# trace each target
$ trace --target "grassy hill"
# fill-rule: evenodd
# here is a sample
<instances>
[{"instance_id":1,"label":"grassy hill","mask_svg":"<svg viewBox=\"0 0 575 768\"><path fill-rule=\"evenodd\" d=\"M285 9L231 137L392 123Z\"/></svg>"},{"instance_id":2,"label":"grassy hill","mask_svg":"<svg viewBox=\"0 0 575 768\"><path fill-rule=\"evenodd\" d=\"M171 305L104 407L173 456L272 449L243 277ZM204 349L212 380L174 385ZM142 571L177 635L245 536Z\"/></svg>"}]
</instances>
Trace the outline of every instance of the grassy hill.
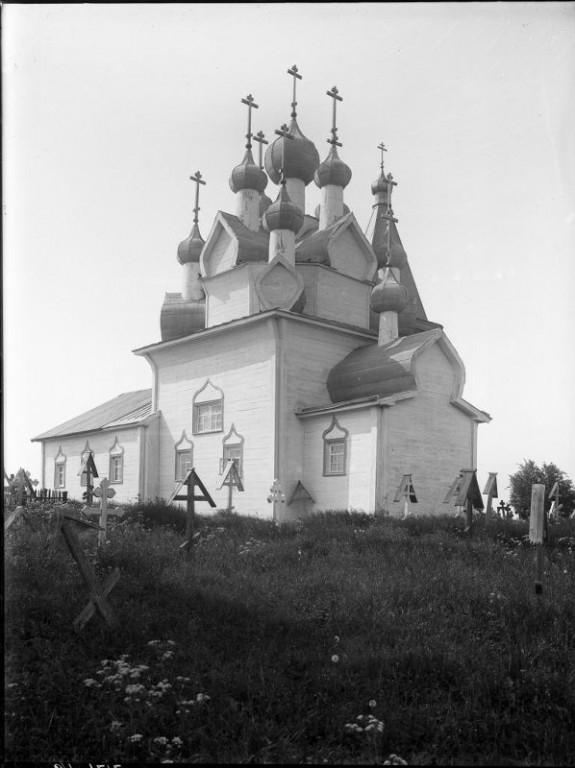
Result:
<instances>
[{"instance_id":1,"label":"grassy hill","mask_svg":"<svg viewBox=\"0 0 575 768\"><path fill-rule=\"evenodd\" d=\"M147 506L130 510L125 523L111 530L106 553L96 553L96 533L80 534L100 581L117 565L122 577L108 598L120 623L112 630L96 614L79 635L71 623L87 602L87 590L65 545L51 552L44 548L51 516L35 510L35 533L21 520L8 531L5 544L6 722L6 761L121 763L180 762L394 763L456 765L570 765L575 755L575 527L568 520L552 525L542 597L534 595L535 554L526 541L527 523L482 519L470 539L458 518L411 518L404 521L346 513L325 513L296 526L279 527L265 521L222 514L199 518L194 560L189 563L179 549L183 538L180 514ZM157 525L158 514L174 523L172 527Z\"/></svg>"}]
</instances>

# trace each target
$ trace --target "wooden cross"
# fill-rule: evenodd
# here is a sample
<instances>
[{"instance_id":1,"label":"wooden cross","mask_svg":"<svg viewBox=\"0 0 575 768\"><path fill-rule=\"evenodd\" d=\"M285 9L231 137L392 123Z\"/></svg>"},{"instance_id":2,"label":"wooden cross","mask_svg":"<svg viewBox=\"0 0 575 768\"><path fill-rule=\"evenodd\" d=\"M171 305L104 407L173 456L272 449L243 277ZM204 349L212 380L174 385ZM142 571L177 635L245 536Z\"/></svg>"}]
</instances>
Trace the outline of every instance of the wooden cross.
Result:
<instances>
[{"instance_id":1,"label":"wooden cross","mask_svg":"<svg viewBox=\"0 0 575 768\"><path fill-rule=\"evenodd\" d=\"M36 493L33 487L38 485L38 481L30 479L31 473L20 468L16 474L8 479L11 487L11 495L15 495L16 499L16 504L20 506L25 506L27 498L27 491L31 497L35 497Z\"/></svg>"},{"instance_id":2,"label":"wooden cross","mask_svg":"<svg viewBox=\"0 0 575 768\"><path fill-rule=\"evenodd\" d=\"M261 130L252 138L259 143L259 165L260 169L263 169L262 157L263 151L263 144L267 145L269 142L264 138L264 134Z\"/></svg>"},{"instance_id":3,"label":"wooden cross","mask_svg":"<svg viewBox=\"0 0 575 768\"><path fill-rule=\"evenodd\" d=\"M473 518L473 508L482 511L484 507L476 476L476 470L472 470L462 469L452 484L446 497L443 503L453 503L459 507L465 506L466 512L467 523L465 531L471 535Z\"/></svg>"},{"instance_id":4,"label":"wooden cross","mask_svg":"<svg viewBox=\"0 0 575 768\"><path fill-rule=\"evenodd\" d=\"M334 86L331 91L326 92L333 100L332 125L331 131L332 135L332 138L327 140L330 144L341 147L342 145L337 139L336 114L336 107L337 101L344 101L340 95L336 86Z\"/></svg>"},{"instance_id":5,"label":"wooden cross","mask_svg":"<svg viewBox=\"0 0 575 768\"><path fill-rule=\"evenodd\" d=\"M291 506L294 501L299 503L300 518L305 517L306 505L310 503L315 503L314 499L299 479L291 497L288 502L288 506Z\"/></svg>"},{"instance_id":6,"label":"wooden cross","mask_svg":"<svg viewBox=\"0 0 575 768\"><path fill-rule=\"evenodd\" d=\"M100 498L100 525L101 529L98 534L98 547L104 547L106 542L107 530L107 523L108 509L107 502L108 498L112 498L116 492L114 488L110 487L110 482L108 478L104 478L94 492L95 496Z\"/></svg>"},{"instance_id":7,"label":"wooden cross","mask_svg":"<svg viewBox=\"0 0 575 768\"><path fill-rule=\"evenodd\" d=\"M185 547L188 559L192 556L193 543L196 536L194 533L195 515L195 501L207 501L213 509L216 505L211 496L207 490L193 467L187 473L184 479L178 483L168 502L169 505L175 500L183 500L187 502L186 515L186 541L180 546L180 550ZM186 495L179 494L179 492L184 486L188 487ZM197 485L204 495L195 495L195 489Z\"/></svg>"},{"instance_id":8,"label":"wooden cross","mask_svg":"<svg viewBox=\"0 0 575 768\"><path fill-rule=\"evenodd\" d=\"M80 478L84 473L86 476L86 491L83 495L87 505L91 505L93 500L92 496L93 494L93 488L92 479L99 477L97 470L92 451L89 451L87 456L82 465L79 472Z\"/></svg>"},{"instance_id":9,"label":"wooden cross","mask_svg":"<svg viewBox=\"0 0 575 768\"><path fill-rule=\"evenodd\" d=\"M410 502L417 503L417 499L414 488L411 474L402 475L402 478L395 495L394 500L396 502L403 501L404 515L404 519L410 515Z\"/></svg>"},{"instance_id":10,"label":"wooden cross","mask_svg":"<svg viewBox=\"0 0 575 768\"><path fill-rule=\"evenodd\" d=\"M382 150L381 151L381 158L380 167L383 174L384 166L384 155L383 153L387 151L387 149L382 141L379 146L378 144L378 149Z\"/></svg>"},{"instance_id":11,"label":"wooden cross","mask_svg":"<svg viewBox=\"0 0 575 768\"><path fill-rule=\"evenodd\" d=\"M89 602L73 622L74 629L79 632L98 610L106 622L111 626L115 626L117 621L106 599L120 578L120 568L115 568L106 581L103 586L100 585L88 559L79 542L74 525L101 530L98 525L75 517L67 512L60 510L56 519L56 528L46 545L53 547L61 533L73 558L76 562L90 594Z\"/></svg>"},{"instance_id":12,"label":"wooden cross","mask_svg":"<svg viewBox=\"0 0 575 768\"><path fill-rule=\"evenodd\" d=\"M511 507L502 500L497 508L497 510L503 518L505 516L511 511Z\"/></svg>"},{"instance_id":13,"label":"wooden cross","mask_svg":"<svg viewBox=\"0 0 575 768\"><path fill-rule=\"evenodd\" d=\"M34 532L36 529L28 512L23 504L15 507L15 509L10 512L4 521L4 532L6 533L12 525L19 517L22 517Z\"/></svg>"},{"instance_id":14,"label":"wooden cross","mask_svg":"<svg viewBox=\"0 0 575 768\"><path fill-rule=\"evenodd\" d=\"M486 514L493 514L492 501L493 498L498 498L497 481L497 473L489 473L488 479L486 485L484 489L483 494L488 496L486 508Z\"/></svg>"},{"instance_id":15,"label":"wooden cross","mask_svg":"<svg viewBox=\"0 0 575 768\"><path fill-rule=\"evenodd\" d=\"M287 70L287 73L293 76L293 99L291 104L292 108L291 117L295 119L297 115L296 110L297 101L296 100L296 85L297 79L301 80L303 78L299 73L297 66L293 65L294 66Z\"/></svg>"},{"instance_id":16,"label":"wooden cross","mask_svg":"<svg viewBox=\"0 0 575 768\"><path fill-rule=\"evenodd\" d=\"M277 507L278 503L285 503L285 497L278 479L274 479L272 486L270 488L270 493L267 498L268 503L273 503L273 519L277 521Z\"/></svg>"},{"instance_id":17,"label":"wooden cross","mask_svg":"<svg viewBox=\"0 0 575 768\"><path fill-rule=\"evenodd\" d=\"M248 105L248 131L246 135L247 141L246 148L250 150L252 146L251 141L252 134L251 127L251 112L252 108L259 109L259 105L256 104L252 95L250 93L245 99L241 99L241 103Z\"/></svg>"},{"instance_id":18,"label":"wooden cross","mask_svg":"<svg viewBox=\"0 0 575 768\"><path fill-rule=\"evenodd\" d=\"M202 178L202 174L198 171L196 171L195 175L188 178L196 183L195 199L194 216L193 222L198 224L198 214L200 209L199 204L199 185L206 185L206 182Z\"/></svg>"},{"instance_id":19,"label":"wooden cross","mask_svg":"<svg viewBox=\"0 0 575 768\"><path fill-rule=\"evenodd\" d=\"M232 501L233 488L235 487L242 492L244 491L243 483L239 474L237 459L229 458L227 464L227 466L224 472L222 480L218 488L219 491L224 485L228 485L228 510L231 514L233 506Z\"/></svg>"},{"instance_id":20,"label":"wooden cross","mask_svg":"<svg viewBox=\"0 0 575 768\"><path fill-rule=\"evenodd\" d=\"M277 129L275 130L275 134L286 139L286 138L292 140L295 138L289 132L288 126L284 123L279 130ZM280 169L281 177L280 183L285 184L284 168L285 164L285 147L286 145L284 141L282 148L282 168Z\"/></svg>"}]
</instances>

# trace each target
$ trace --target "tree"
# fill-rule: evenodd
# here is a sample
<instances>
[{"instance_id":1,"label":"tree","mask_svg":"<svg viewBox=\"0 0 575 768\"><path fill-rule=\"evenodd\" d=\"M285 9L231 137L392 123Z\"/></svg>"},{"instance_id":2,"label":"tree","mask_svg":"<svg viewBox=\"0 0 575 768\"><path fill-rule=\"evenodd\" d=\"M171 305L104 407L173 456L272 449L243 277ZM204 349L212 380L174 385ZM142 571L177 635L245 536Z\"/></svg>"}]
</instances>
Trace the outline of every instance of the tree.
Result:
<instances>
[{"instance_id":1,"label":"tree","mask_svg":"<svg viewBox=\"0 0 575 768\"><path fill-rule=\"evenodd\" d=\"M536 484L545 484L545 511L549 511L552 500L549 495L555 483L559 482L559 502L561 507L559 512L561 516L568 516L575 510L575 487L571 479L553 463L543 463L540 468L533 460L525 460L519 466L518 471L510 476L510 502L519 516L524 519L529 518L531 503L531 485Z\"/></svg>"}]
</instances>

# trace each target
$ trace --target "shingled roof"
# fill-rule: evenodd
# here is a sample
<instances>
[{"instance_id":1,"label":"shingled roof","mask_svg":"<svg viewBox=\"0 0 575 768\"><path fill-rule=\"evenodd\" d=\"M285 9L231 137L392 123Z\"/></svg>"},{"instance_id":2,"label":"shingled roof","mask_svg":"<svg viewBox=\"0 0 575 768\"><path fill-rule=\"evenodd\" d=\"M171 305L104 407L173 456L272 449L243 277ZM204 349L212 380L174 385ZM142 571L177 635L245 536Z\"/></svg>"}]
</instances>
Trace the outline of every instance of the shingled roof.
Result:
<instances>
[{"instance_id":1,"label":"shingled roof","mask_svg":"<svg viewBox=\"0 0 575 768\"><path fill-rule=\"evenodd\" d=\"M143 422L151 413L152 403L152 389L145 389L132 392L124 393L33 438L32 441L41 441L53 438L132 425Z\"/></svg>"}]
</instances>

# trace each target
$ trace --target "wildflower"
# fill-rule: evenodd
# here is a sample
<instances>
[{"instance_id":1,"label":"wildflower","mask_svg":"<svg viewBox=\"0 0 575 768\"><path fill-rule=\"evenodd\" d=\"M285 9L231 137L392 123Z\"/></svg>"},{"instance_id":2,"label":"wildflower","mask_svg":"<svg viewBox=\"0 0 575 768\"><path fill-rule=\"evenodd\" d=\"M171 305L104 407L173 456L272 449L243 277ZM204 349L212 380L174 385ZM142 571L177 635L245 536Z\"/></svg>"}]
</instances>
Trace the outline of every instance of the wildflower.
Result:
<instances>
[{"instance_id":1,"label":"wildflower","mask_svg":"<svg viewBox=\"0 0 575 768\"><path fill-rule=\"evenodd\" d=\"M158 640L153 640L146 643L150 646L154 647L160 644L160 641Z\"/></svg>"},{"instance_id":2,"label":"wildflower","mask_svg":"<svg viewBox=\"0 0 575 768\"><path fill-rule=\"evenodd\" d=\"M146 688L141 684L134 684L126 686L125 692L129 695L132 695L143 692Z\"/></svg>"},{"instance_id":3,"label":"wildflower","mask_svg":"<svg viewBox=\"0 0 575 768\"><path fill-rule=\"evenodd\" d=\"M179 737L175 737L172 739L172 743L173 745L181 747L183 744L183 742L181 738Z\"/></svg>"},{"instance_id":4,"label":"wildflower","mask_svg":"<svg viewBox=\"0 0 575 768\"><path fill-rule=\"evenodd\" d=\"M7 688L13 688L18 686L19 684L15 682L7 685ZM91 682L96 682L94 681L93 681Z\"/></svg>"},{"instance_id":5,"label":"wildflower","mask_svg":"<svg viewBox=\"0 0 575 768\"><path fill-rule=\"evenodd\" d=\"M173 651L166 651L161 657L162 660L166 660L172 658L174 655Z\"/></svg>"},{"instance_id":6,"label":"wildflower","mask_svg":"<svg viewBox=\"0 0 575 768\"><path fill-rule=\"evenodd\" d=\"M121 729L122 725L123 724L119 721L113 720L110 726L110 731L115 732Z\"/></svg>"},{"instance_id":7,"label":"wildflower","mask_svg":"<svg viewBox=\"0 0 575 768\"><path fill-rule=\"evenodd\" d=\"M339 661L339 656L336 654L334 654L333 656L332 654L331 661L334 663L338 663Z\"/></svg>"},{"instance_id":8,"label":"wildflower","mask_svg":"<svg viewBox=\"0 0 575 768\"><path fill-rule=\"evenodd\" d=\"M208 701L210 700L210 696L202 693L198 693L196 697L196 701L199 703L203 703Z\"/></svg>"},{"instance_id":9,"label":"wildflower","mask_svg":"<svg viewBox=\"0 0 575 768\"><path fill-rule=\"evenodd\" d=\"M87 687L93 687L97 685L97 684L96 680L90 678L84 680L84 685Z\"/></svg>"},{"instance_id":10,"label":"wildflower","mask_svg":"<svg viewBox=\"0 0 575 768\"><path fill-rule=\"evenodd\" d=\"M334 641L336 644L340 642L340 637L336 635L335 637L334 635Z\"/></svg>"},{"instance_id":11,"label":"wildflower","mask_svg":"<svg viewBox=\"0 0 575 768\"><path fill-rule=\"evenodd\" d=\"M374 708L377 706L377 702L373 699L369 701L368 706L373 709Z\"/></svg>"},{"instance_id":12,"label":"wildflower","mask_svg":"<svg viewBox=\"0 0 575 768\"><path fill-rule=\"evenodd\" d=\"M163 737L155 737L153 741L158 744L162 746L164 746L168 743L168 739L167 738L162 736Z\"/></svg>"},{"instance_id":13,"label":"wildflower","mask_svg":"<svg viewBox=\"0 0 575 768\"><path fill-rule=\"evenodd\" d=\"M388 759L384 761L383 765L409 765L404 759L399 756L395 754L391 754Z\"/></svg>"},{"instance_id":14,"label":"wildflower","mask_svg":"<svg viewBox=\"0 0 575 768\"><path fill-rule=\"evenodd\" d=\"M137 742L141 741L143 737L142 734L133 734L133 735L129 737L129 741L134 743Z\"/></svg>"},{"instance_id":15,"label":"wildflower","mask_svg":"<svg viewBox=\"0 0 575 768\"><path fill-rule=\"evenodd\" d=\"M169 640L167 642L168 645L174 646L176 645L175 641Z\"/></svg>"}]
</instances>

